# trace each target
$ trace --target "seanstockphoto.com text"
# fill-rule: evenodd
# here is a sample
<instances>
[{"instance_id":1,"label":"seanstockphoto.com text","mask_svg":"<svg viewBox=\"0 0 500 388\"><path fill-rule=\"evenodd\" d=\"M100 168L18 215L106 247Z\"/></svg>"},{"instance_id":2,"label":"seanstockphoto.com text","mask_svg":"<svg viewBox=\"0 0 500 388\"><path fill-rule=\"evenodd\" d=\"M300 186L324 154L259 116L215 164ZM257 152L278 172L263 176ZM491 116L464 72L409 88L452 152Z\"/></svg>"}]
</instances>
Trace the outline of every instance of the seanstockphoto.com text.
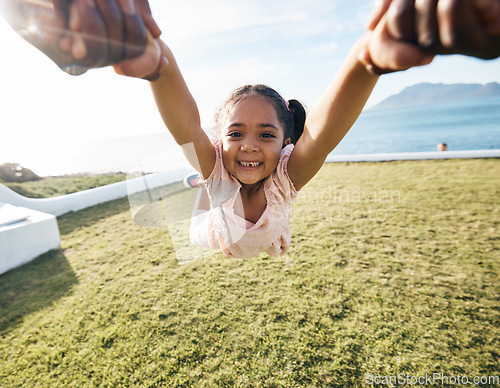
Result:
<instances>
[{"instance_id":1,"label":"seanstockphoto.com text","mask_svg":"<svg viewBox=\"0 0 500 388\"><path fill-rule=\"evenodd\" d=\"M414 376L403 373L396 375L383 376L385 375L376 375L368 372L365 377L365 383L370 386L376 386L417 385L423 386L428 385L438 386L449 385L465 386L470 385L479 385L496 386L500 385L500 376L478 376L470 377L458 374L448 375L441 373L436 373Z\"/></svg>"}]
</instances>

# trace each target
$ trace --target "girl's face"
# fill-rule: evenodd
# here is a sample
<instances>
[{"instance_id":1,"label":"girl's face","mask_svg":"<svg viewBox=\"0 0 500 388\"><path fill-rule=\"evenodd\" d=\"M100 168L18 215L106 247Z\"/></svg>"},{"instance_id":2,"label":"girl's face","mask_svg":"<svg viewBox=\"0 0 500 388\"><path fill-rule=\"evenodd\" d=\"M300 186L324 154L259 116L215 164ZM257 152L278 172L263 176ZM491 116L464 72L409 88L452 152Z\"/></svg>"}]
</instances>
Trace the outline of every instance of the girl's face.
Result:
<instances>
[{"instance_id":1,"label":"girl's face","mask_svg":"<svg viewBox=\"0 0 500 388\"><path fill-rule=\"evenodd\" d=\"M278 118L276 111L273 105L266 97L258 95L250 95L243 100L235 104L228 113L225 126L222 132L223 154L223 163L228 171L245 186L255 184L270 176L276 168L279 160L281 150L284 143L284 129Z\"/></svg>"}]
</instances>

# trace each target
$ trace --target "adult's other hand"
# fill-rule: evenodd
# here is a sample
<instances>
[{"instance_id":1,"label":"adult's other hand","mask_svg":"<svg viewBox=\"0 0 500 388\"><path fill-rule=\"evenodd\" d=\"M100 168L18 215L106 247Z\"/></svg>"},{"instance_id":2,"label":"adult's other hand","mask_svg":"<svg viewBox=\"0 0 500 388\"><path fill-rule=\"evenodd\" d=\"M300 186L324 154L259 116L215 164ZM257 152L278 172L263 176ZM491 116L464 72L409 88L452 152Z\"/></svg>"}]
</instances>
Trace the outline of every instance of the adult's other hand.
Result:
<instances>
[{"instance_id":1,"label":"adult's other hand","mask_svg":"<svg viewBox=\"0 0 500 388\"><path fill-rule=\"evenodd\" d=\"M146 27L157 38L161 32L154 20L147 0L77 0L19 0L4 0L2 12L8 22L22 37L49 57L62 69L71 74L80 74L91 68L102 67L141 55L146 47Z\"/></svg>"}]
</instances>

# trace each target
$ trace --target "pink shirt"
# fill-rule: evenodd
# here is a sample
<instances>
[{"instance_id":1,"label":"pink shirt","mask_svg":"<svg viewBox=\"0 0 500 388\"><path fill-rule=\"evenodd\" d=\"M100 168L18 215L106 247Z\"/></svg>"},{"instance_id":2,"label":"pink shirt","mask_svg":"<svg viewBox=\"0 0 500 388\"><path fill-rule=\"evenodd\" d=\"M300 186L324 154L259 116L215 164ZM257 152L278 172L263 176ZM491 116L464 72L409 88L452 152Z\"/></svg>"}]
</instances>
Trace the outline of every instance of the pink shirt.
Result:
<instances>
[{"instance_id":1,"label":"pink shirt","mask_svg":"<svg viewBox=\"0 0 500 388\"><path fill-rule=\"evenodd\" d=\"M223 165L222 154L222 142L216 139L212 139L216 152L216 160L214 168L210 176L202 183L206 188L211 201L211 208L206 221L192 226L191 233L192 240L203 246L208 246L213 249L222 249L225 255L230 257L249 258L257 255L263 251L272 256L283 254L287 251L291 241L290 223L292 202L297 197L297 192L287 173L287 163L294 146L289 144L281 150L280 158L276 169L264 183L264 189L267 205L262 215L255 224L236 215L234 211L234 203L241 200L240 192L241 186L240 182L229 173Z\"/></svg>"}]
</instances>

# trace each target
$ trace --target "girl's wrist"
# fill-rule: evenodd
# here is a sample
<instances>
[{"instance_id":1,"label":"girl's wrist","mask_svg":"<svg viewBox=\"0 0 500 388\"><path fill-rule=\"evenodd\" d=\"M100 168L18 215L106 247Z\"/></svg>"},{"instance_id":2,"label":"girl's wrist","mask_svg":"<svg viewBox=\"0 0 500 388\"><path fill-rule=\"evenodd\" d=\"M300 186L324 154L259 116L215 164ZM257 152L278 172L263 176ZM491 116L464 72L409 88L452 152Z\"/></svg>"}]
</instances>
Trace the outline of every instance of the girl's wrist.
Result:
<instances>
[{"instance_id":1,"label":"girl's wrist","mask_svg":"<svg viewBox=\"0 0 500 388\"><path fill-rule=\"evenodd\" d=\"M157 39L160 49L160 60L157 69L152 73L142 78L149 81L149 82L153 82L159 79L170 62L168 58L171 57L171 53L168 47L161 39Z\"/></svg>"},{"instance_id":2,"label":"girl's wrist","mask_svg":"<svg viewBox=\"0 0 500 388\"><path fill-rule=\"evenodd\" d=\"M389 70L380 68L375 64L374 64L372 60L371 55L368 49L364 49L359 53L358 60L368 73L369 73L375 76L379 76L385 74L393 72L393 70Z\"/></svg>"},{"instance_id":3,"label":"girl's wrist","mask_svg":"<svg viewBox=\"0 0 500 388\"><path fill-rule=\"evenodd\" d=\"M361 39L360 45L360 49L358 55L358 61L364 68L369 74L376 76L381 76L380 75L392 72L392 70L383 69L379 67L373 62L369 48L370 37L373 33L370 31L365 34Z\"/></svg>"},{"instance_id":4,"label":"girl's wrist","mask_svg":"<svg viewBox=\"0 0 500 388\"><path fill-rule=\"evenodd\" d=\"M160 78L165 68L168 64L168 61L166 57L162 55L160 58L159 64L156 70L152 73L146 76L145 76L141 78L150 82L154 82Z\"/></svg>"}]
</instances>

